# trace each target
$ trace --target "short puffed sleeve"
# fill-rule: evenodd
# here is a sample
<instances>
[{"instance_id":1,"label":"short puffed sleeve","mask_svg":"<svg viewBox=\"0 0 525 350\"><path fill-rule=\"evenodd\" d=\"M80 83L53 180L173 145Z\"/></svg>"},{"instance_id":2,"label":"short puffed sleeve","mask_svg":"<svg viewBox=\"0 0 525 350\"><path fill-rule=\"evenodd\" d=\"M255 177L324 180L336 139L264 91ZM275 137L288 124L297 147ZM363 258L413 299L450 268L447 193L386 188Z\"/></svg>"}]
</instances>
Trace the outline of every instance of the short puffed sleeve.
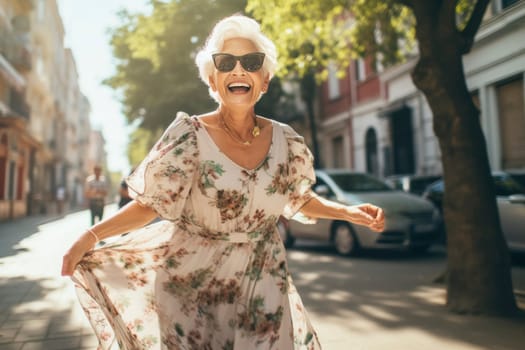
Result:
<instances>
[{"instance_id":1,"label":"short puffed sleeve","mask_svg":"<svg viewBox=\"0 0 525 350\"><path fill-rule=\"evenodd\" d=\"M187 198L197 166L198 150L194 124L193 119L183 112L178 112L176 118L166 130L134 172L126 179L131 197L142 205L152 208L162 218L173 221L178 219Z\"/></svg>"},{"instance_id":2,"label":"short puffed sleeve","mask_svg":"<svg viewBox=\"0 0 525 350\"><path fill-rule=\"evenodd\" d=\"M289 126L285 124L281 124L283 128L284 134L287 144L288 155L287 160L288 177L287 181L289 190L288 195L288 199L283 212L283 216L288 219L292 218L305 223L310 223L310 221L300 215L293 216L315 195L311 188L315 181L315 174L313 162L313 157L309 149L305 143L303 137L298 134Z\"/></svg>"}]
</instances>

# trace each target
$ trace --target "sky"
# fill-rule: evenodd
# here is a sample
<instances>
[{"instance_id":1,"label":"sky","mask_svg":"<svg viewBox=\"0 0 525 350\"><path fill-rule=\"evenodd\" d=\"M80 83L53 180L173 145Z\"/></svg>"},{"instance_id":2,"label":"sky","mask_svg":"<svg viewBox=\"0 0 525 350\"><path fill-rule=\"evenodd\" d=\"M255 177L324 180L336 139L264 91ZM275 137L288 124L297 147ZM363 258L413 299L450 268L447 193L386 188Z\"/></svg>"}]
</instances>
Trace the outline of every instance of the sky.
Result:
<instances>
[{"instance_id":1,"label":"sky","mask_svg":"<svg viewBox=\"0 0 525 350\"><path fill-rule=\"evenodd\" d=\"M117 27L120 23L117 12L124 8L132 12L149 12L148 0L57 0L65 31L65 47L71 48L76 62L79 79L80 88L91 104L91 124L93 129L102 131L106 142L106 150L108 158L108 167L110 171L119 171L126 174L130 168L126 154L128 136L132 129L126 123L121 104L115 92L110 88L102 84L103 80L113 75L115 71L115 59L113 58L108 29Z\"/></svg>"}]
</instances>

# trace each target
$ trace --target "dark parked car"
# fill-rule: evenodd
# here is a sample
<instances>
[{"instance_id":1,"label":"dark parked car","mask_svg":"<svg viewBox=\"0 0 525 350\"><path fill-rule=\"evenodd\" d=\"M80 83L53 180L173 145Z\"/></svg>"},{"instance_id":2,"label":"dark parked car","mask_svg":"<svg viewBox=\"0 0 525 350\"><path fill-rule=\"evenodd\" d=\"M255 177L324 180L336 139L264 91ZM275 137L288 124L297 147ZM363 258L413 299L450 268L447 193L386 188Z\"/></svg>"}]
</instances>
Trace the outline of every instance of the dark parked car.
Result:
<instances>
[{"instance_id":1,"label":"dark parked car","mask_svg":"<svg viewBox=\"0 0 525 350\"><path fill-rule=\"evenodd\" d=\"M442 177L439 175L392 175L385 178L385 182L395 189L411 193L418 195L422 195L427 186L440 179Z\"/></svg>"},{"instance_id":2,"label":"dark parked car","mask_svg":"<svg viewBox=\"0 0 525 350\"><path fill-rule=\"evenodd\" d=\"M503 232L510 250L525 252L525 188L518 183L512 176L504 172L494 172L492 175L494 182L498 209ZM424 193L423 197L431 201L442 211L442 206L444 190L444 184L443 180L440 180L430 185Z\"/></svg>"},{"instance_id":3,"label":"dark parked car","mask_svg":"<svg viewBox=\"0 0 525 350\"><path fill-rule=\"evenodd\" d=\"M441 222L441 215L432 203L418 196L392 189L383 181L371 175L343 170L316 170L317 181L313 189L318 195L346 204L359 204L367 202L380 206L385 212L386 221L384 230L380 232L374 232L366 227L341 221L320 219L314 224L303 224L294 220L279 222L279 230L286 246L291 246L297 238L303 238L324 241L333 243L338 253L345 255L349 255L363 248L397 249L402 248L418 251L424 251L438 239ZM299 212L294 218L307 220Z\"/></svg>"},{"instance_id":4,"label":"dark parked car","mask_svg":"<svg viewBox=\"0 0 525 350\"><path fill-rule=\"evenodd\" d=\"M510 176L524 188L525 188L525 170L509 170L511 171L506 171Z\"/></svg>"}]
</instances>

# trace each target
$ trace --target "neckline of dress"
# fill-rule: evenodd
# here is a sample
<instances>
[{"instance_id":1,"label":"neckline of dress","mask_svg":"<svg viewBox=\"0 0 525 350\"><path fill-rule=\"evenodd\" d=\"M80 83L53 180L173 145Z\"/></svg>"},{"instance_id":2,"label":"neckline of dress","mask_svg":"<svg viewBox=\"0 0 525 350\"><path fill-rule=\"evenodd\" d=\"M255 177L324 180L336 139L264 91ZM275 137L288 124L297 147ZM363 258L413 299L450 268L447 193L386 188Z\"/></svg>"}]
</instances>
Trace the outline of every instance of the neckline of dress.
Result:
<instances>
[{"instance_id":1,"label":"neckline of dress","mask_svg":"<svg viewBox=\"0 0 525 350\"><path fill-rule=\"evenodd\" d=\"M228 161L238 168L245 171L249 172L253 172L258 170L267 160L270 156L274 145L276 132L275 123L273 120L269 119L272 127L272 133L270 145L267 152L263 158L253 169L249 169L242 166L237 163L232 159L225 153L220 149L211 136L206 128L196 116L192 117L201 125L200 129L202 129L209 143Z\"/></svg>"}]
</instances>

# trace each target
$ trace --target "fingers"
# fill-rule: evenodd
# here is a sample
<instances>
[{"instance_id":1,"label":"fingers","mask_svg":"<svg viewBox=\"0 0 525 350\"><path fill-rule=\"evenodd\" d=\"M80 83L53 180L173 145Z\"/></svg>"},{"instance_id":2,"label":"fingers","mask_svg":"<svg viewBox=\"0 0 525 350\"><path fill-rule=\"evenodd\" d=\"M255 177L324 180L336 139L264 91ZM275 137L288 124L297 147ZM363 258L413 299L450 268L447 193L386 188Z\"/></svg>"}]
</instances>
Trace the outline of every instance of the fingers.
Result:
<instances>
[{"instance_id":1,"label":"fingers","mask_svg":"<svg viewBox=\"0 0 525 350\"><path fill-rule=\"evenodd\" d=\"M382 223L374 223L369 226L373 231L380 232L384 230L384 222L380 222Z\"/></svg>"},{"instance_id":2,"label":"fingers","mask_svg":"<svg viewBox=\"0 0 525 350\"><path fill-rule=\"evenodd\" d=\"M372 230L377 231L383 231L385 226L385 216L384 212L381 208L377 208L376 217L375 215L374 221L371 226Z\"/></svg>"},{"instance_id":3,"label":"fingers","mask_svg":"<svg viewBox=\"0 0 525 350\"><path fill-rule=\"evenodd\" d=\"M69 249L64 255L63 257L61 273L62 276L70 276L73 274L76 267L86 253L93 248L95 242L93 238L94 234L84 233Z\"/></svg>"},{"instance_id":4,"label":"fingers","mask_svg":"<svg viewBox=\"0 0 525 350\"><path fill-rule=\"evenodd\" d=\"M72 276L77 265L80 261L81 260L83 255L75 254L74 251L68 251L64 256L63 258L61 274L63 276Z\"/></svg>"},{"instance_id":5,"label":"fingers","mask_svg":"<svg viewBox=\"0 0 525 350\"><path fill-rule=\"evenodd\" d=\"M385 220L385 216L384 211L380 208L376 206L366 203L368 204L364 204L357 206L362 212L368 215L363 215L367 220L363 224L367 225L371 229L378 232L384 230Z\"/></svg>"}]
</instances>

